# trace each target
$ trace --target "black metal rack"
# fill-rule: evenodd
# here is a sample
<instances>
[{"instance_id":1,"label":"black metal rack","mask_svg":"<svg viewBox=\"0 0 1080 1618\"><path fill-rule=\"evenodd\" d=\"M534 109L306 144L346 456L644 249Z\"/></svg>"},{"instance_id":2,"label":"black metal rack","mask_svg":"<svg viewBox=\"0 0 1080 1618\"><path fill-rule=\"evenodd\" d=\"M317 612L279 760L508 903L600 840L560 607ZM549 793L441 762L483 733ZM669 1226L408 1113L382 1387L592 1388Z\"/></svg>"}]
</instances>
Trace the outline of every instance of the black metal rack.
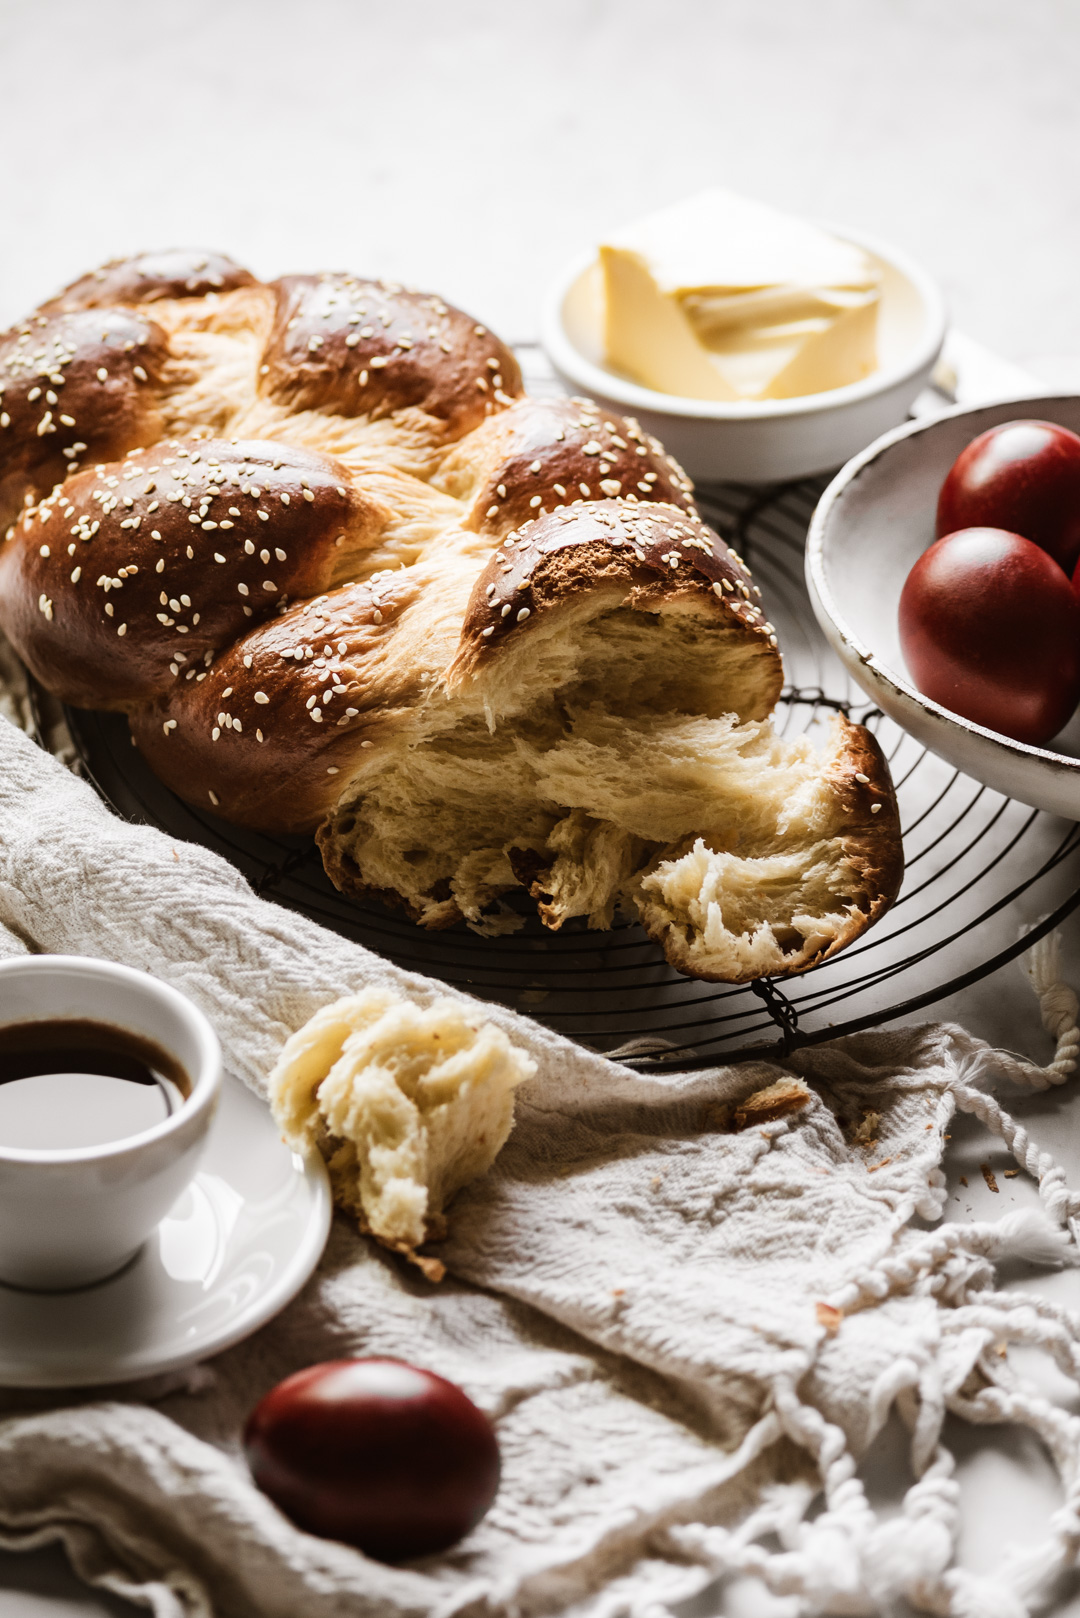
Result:
<instances>
[{"instance_id":1,"label":"black metal rack","mask_svg":"<svg viewBox=\"0 0 1080 1618\"><path fill-rule=\"evenodd\" d=\"M763 592L765 611L777 627L789 680L776 714L777 727L791 737L838 709L874 729L890 761L901 811L907 870L899 900L877 926L834 960L798 978L734 986L703 983L677 975L637 925L626 923L600 934L573 923L556 935L545 930L523 897L524 927L516 934L485 939L462 924L445 932L427 933L396 913L346 900L327 880L313 842L244 831L180 801L153 776L130 744L126 721L114 715L69 711L65 715L85 773L118 814L215 849L241 869L257 891L398 963L528 1014L582 1043L638 1063L682 1067L783 1051L918 1011L985 976L1018 954L1080 904L1080 827L1005 798L947 766L880 713L853 684L817 628L802 579L805 532L823 483L813 480L764 491L729 486L698 489L703 514L747 559Z\"/></svg>"}]
</instances>

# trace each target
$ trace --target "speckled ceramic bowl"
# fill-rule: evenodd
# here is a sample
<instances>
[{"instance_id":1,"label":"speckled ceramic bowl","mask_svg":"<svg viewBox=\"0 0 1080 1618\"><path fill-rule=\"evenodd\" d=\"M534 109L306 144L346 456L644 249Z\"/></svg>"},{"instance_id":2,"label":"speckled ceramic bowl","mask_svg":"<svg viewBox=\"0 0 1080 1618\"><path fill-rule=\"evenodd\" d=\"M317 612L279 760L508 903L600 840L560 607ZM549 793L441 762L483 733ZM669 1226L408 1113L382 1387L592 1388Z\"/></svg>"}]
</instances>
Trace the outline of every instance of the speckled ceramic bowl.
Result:
<instances>
[{"instance_id":1,"label":"speckled ceramic bowl","mask_svg":"<svg viewBox=\"0 0 1080 1618\"><path fill-rule=\"evenodd\" d=\"M1048 748L1020 744L954 714L915 690L900 651L897 616L900 593L911 566L933 539L938 491L954 459L969 442L989 428L1016 419L1046 419L1080 433L1080 397L1071 394L1019 399L977 408L960 408L926 422L911 423L884 436L843 468L822 496L809 529L805 572L813 609L828 640L860 686L889 715L927 747L970 776L1019 801L1080 821L1080 717L1076 716Z\"/></svg>"},{"instance_id":2,"label":"speckled ceramic bowl","mask_svg":"<svg viewBox=\"0 0 1080 1618\"><path fill-rule=\"evenodd\" d=\"M866 249L883 273L879 322L879 366L870 377L837 389L790 399L730 402L685 398L649 389L606 367L603 352L603 293L598 262L593 254L578 259L557 278L548 295L542 315L542 342L555 371L571 391L589 395L616 412L636 417L644 428L658 437L695 480L763 483L788 480L831 470L907 416L913 400L927 383L947 331L943 296L930 276L897 249L846 229L832 232Z\"/></svg>"}]
</instances>

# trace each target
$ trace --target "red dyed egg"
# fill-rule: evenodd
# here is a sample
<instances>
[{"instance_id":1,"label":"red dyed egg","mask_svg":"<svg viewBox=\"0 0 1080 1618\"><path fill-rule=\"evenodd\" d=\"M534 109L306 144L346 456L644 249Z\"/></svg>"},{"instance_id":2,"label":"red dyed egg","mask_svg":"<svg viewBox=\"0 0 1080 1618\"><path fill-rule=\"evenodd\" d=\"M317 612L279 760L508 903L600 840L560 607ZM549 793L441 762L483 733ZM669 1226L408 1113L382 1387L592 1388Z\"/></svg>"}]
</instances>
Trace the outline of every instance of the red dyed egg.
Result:
<instances>
[{"instance_id":1,"label":"red dyed egg","mask_svg":"<svg viewBox=\"0 0 1080 1618\"><path fill-rule=\"evenodd\" d=\"M905 661L919 690L944 707L984 727L1023 742L1039 745L1060 731L1080 701L1080 602L1061 568L1038 546L1017 534L993 528L970 528L942 537L919 558L909 574L901 596L899 615L900 639Z\"/></svg>"},{"instance_id":2,"label":"red dyed egg","mask_svg":"<svg viewBox=\"0 0 1080 1618\"><path fill-rule=\"evenodd\" d=\"M990 527L1021 534L1047 552L1070 575L1080 556L1080 437L1062 426L1036 420L1017 420L986 431L965 448L948 473L939 496L936 531L939 537L967 528Z\"/></svg>"},{"instance_id":3,"label":"red dyed egg","mask_svg":"<svg viewBox=\"0 0 1080 1618\"><path fill-rule=\"evenodd\" d=\"M490 1421L456 1385L432 1373L390 1358L331 1361L295 1373L273 1388L252 1412L244 1433L244 1447L256 1484L300 1527L319 1536L348 1542L376 1559L392 1562L445 1550L470 1531L490 1507L499 1485L499 1450Z\"/></svg>"}]
</instances>

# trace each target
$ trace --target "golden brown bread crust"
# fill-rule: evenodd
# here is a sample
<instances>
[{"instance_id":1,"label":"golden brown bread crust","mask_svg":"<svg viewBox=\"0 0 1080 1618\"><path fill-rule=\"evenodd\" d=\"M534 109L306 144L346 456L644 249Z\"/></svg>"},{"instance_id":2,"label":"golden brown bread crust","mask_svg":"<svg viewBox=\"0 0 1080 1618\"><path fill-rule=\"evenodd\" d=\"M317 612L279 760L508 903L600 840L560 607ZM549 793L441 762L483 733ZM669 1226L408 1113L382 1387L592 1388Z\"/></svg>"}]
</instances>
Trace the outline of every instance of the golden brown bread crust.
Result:
<instances>
[{"instance_id":1,"label":"golden brown bread crust","mask_svg":"<svg viewBox=\"0 0 1080 1618\"><path fill-rule=\"evenodd\" d=\"M421 693L415 672L406 668L399 688L390 690L385 679L385 648L422 586L406 569L386 580L347 585L292 608L242 636L206 669L196 662L183 669L164 699L131 715L132 733L152 768L179 795L233 821L266 830L313 832L337 802L342 786L366 752Z\"/></svg>"},{"instance_id":2,"label":"golden brown bread crust","mask_svg":"<svg viewBox=\"0 0 1080 1618\"><path fill-rule=\"evenodd\" d=\"M292 446L187 438L132 452L126 460L73 476L38 506L26 508L13 541L0 550L0 586L5 604L5 627L33 673L61 699L76 706L121 707L147 701L175 684L177 660L189 670L223 649L287 600L315 593L332 573L338 537L356 546L379 532L382 517L335 461Z\"/></svg>"},{"instance_id":3,"label":"golden brown bread crust","mask_svg":"<svg viewBox=\"0 0 1080 1618\"><path fill-rule=\"evenodd\" d=\"M657 503L635 504L609 499L578 504L526 522L521 530L507 535L476 581L462 629L461 648L447 676L451 684L468 677L509 639L535 634L554 610L577 606L585 592L615 596L632 609L653 613L679 600L727 621L759 646L771 693L763 705L756 702L742 717L761 717L773 707L784 682L776 635L759 606L760 592L739 557L692 512Z\"/></svg>"},{"instance_id":4,"label":"golden brown bread crust","mask_svg":"<svg viewBox=\"0 0 1080 1618\"><path fill-rule=\"evenodd\" d=\"M584 399L536 399L524 397L484 425L458 457L448 457L439 480L451 492L471 502L462 526L500 538L547 512L589 500L618 498L664 502L688 511L694 510L691 482L655 438L646 436L634 421L617 416Z\"/></svg>"},{"instance_id":5,"label":"golden brown bread crust","mask_svg":"<svg viewBox=\"0 0 1080 1618\"><path fill-rule=\"evenodd\" d=\"M520 370L512 353L485 328L434 296L344 274L290 275L273 284L277 299L274 322L260 368L261 392L292 411L313 410L351 416L382 417L407 408L417 409L445 424L446 437L454 439L476 427L495 405L508 404L521 390Z\"/></svg>"},{"instance_id":6,"label":"golden brown bread crust","mask_svg":"<svg viewBox=\"0 0 1080 1618\"><path fill-rule=\"evenodd\" d=\"M27 499L48 490L86 460L111 461L137 445L152 443L162 431L159 403L162 370L167 356L165 333L152 319L132 309L111 309L106 311L80 310L48 316L38 313L0 337L0 526L7 527Z\"/></svg>"},{"instance_id":7,"label":"golden brown bread crust","mask_svg":"<svg viewBox=\"0 0 1080 1618\"><path fill-rule=\"evenodd\" d=\"M764 718L778 697L783 675L776 639L745 566L695 515L690 482L654 438L586 400L526 400L514 356L482 326L438 298L347 275L292 276L267 286L222 255L178 251L115 261L72 285L0 340L0 493L12 522L0 551L0 624L41 682L71 704L122 709L148 762L178 794L231 820L272 830L316 831L327 871L344 891L403 903L428 926L448 925L518 880L531 887L549 924L602 911L567 884L565 849L606 826L573 795L524 806L533 830L470 845L479 861L469 897L436 867L419 883L375 881L355 860L348 819L380 779L410 780L408 760L425 748L495 750L546 670L533 770L543 774L545 750L577 744L562 682L571 679L574 709L625 717L630 737L643 715ZM788 957L783 970L799 970L841 947L889 904L903 867L888 771L871 737L851 726L830 764L829 790L847 818L842 842L857 892L843 936ZM669 834L637 833L632 818L609 825L625 892ZM643 900L642 918L680 969L704 976L696 952ZM608 651L634 642L634 673L613 675ZM656 674L654 652L664 645L666 674Z\"/></svg>"},{"instance_id":8,"label":"golden brown bread crust","mask_svg":"<svg viewBox=\"0 0 1080 1618\"><path fill-rule=\"evenodd\" d=\"M41 305L38 313L51 314L123 304L130 305L182 298L200 298L210 294L258 284L253 275L225 254L194 249L173 249L115 259L73 282L54 298Z\"/></svg>"}]
</instances>

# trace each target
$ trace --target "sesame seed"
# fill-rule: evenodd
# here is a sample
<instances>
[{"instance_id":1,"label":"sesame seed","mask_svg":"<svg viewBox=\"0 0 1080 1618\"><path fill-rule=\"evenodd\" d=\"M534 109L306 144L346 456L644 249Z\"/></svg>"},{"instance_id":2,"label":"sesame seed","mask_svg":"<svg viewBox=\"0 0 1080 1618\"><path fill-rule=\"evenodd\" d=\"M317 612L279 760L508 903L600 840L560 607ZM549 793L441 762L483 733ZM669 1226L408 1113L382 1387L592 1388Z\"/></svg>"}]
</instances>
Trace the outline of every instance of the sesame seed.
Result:
<instances>
[{"instance_id":1,"label":"sesame seed","mask_svg":"<svg viewBox=\"0 0 1080 1618\"><path fill-rule=\"evenodd\" d=\"M102 383L108 379L108 373L105 367L99 367L96 372L96 378Z\"/></svg>"},{"instance_id":2,"label":"sesame seed","mask_svg":"<svg viewBox=\"0 0 1080 1618\"><path fill-rule=\"evenodd\" d=\"M212 789L208 789L208 795L212 803L215 807L219 805L219 799Z\"/></svg>"},{"instance_id":3,"label":"sesame seed","mask_svg":"<svg viewBox=\"0 0 1080 1618\"><path fill-rule=\"evenodd\" d=\"M855 775L854 779L861 784L869 784L869 777L864 773L858 771Z\"/></svg>"},{"instance_id":4,"label":"sesame seed","mask_svg":"<svg viewBox=\"0 0 1080 1618\"><path fill-rule=\"evenodd\" d=\"M237 585L238 593L245 597L249 595L249 589L247 585L241 582Z\"/></svg>"},{"instance_id":5,"label":"sesame seed","mask_svg":"<svg viewBox=\"0 0 1080 1618\"><path fill-rule=\"evenodd\" d=\"M522 622L530 616L530 608L524 607L518 611L516 618L516 622Z\"/></svg>"},{"instance_id":6,"label":"sesame seed","mask_svg":"<svg viewBox=\"0 0 1080 1618\"><path fill-rule=\"evenodd\" d=\"M485 639L486 638L492 635L494 626L489 626L480 632Z\"/></svg>"},{"instance_id":7,"label":"sesame seed","mask_svg":"<svg viewBox=\"0 0 1080 1618\"><path fill-rule=\"evenodd\" d=\"M338 767L329 766L326 772L329 775L336 775L339 771Z\"/></svg>"},{"instance_id":8,"label":"sesame seed","mask_svg":"<svg viewBox=\"0 0 1080 1618\"><path fill-rule=\"evenodd\" d=\"M882 807L882 803L875 803L870 806L870 812L874 814L879 813Z\"/></svg>"},{"instance_id":9,"label":"sesame seed","mask_svg":"<svg viewBox=\"0 0 1080 1618\"><path fill-rule=\"evenodd\" d=\"M257 704L266 705L270 703L270 699L263 691L258 691L254 693L254 700Z\"/></svg>"}]
</instances>

